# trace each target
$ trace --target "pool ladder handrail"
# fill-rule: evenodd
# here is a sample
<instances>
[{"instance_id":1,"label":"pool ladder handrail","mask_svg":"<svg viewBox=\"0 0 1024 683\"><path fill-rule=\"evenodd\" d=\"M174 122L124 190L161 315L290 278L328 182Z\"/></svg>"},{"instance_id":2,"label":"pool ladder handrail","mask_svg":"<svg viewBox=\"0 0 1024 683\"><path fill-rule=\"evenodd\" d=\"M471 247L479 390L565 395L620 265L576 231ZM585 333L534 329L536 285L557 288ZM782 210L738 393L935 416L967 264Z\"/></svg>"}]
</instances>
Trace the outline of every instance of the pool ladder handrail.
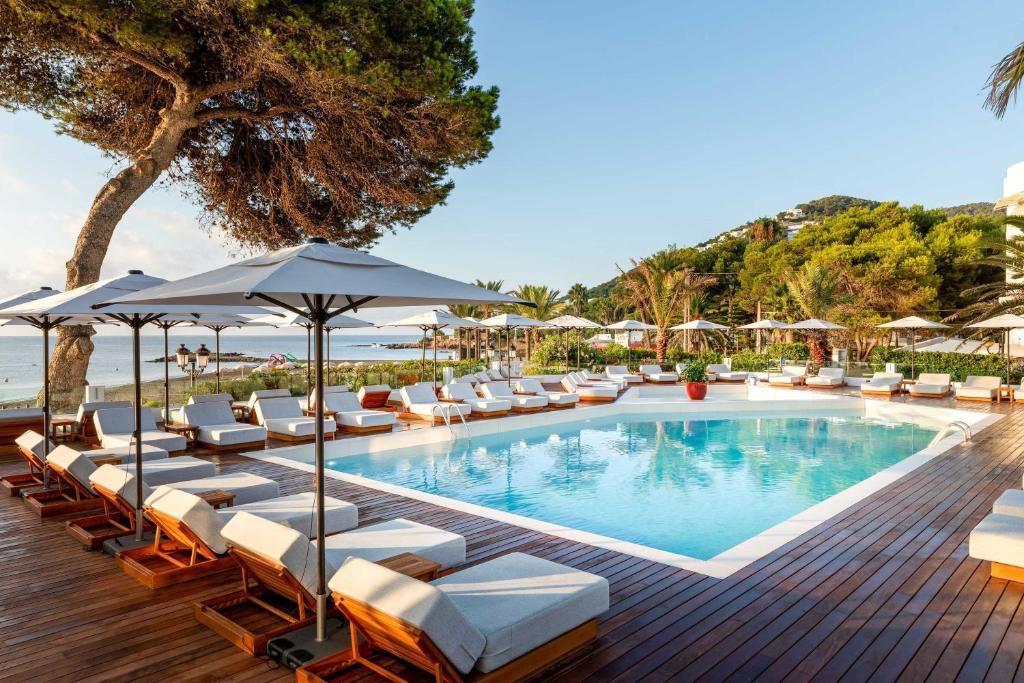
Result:
<instances>
[{"instance_id":1,"label":"pool ladder handrail","mask_svg":"<svg viewBox=\"0 0 1024 683\"><path fill-rule=\"evenodd\" d=\"M451 438L453 441L459 438L452 427L450 413L444 409L440 402L435 404L433 409L438 412L441 418L448 428ZM466 431L467 439L469 434L468 430L468 426L460 409L457 413Z\"/></svg>"},{"instance_id":2,"label":"pool ladder handrail","mask_svg":"<svg viewBox=\"0 0 1024 683\"><path fill-rule=\"evenodd\" d=\"M959 429L964 436L963 444L971 441L972 437L970 426L966 422L959 420L955 420L945 425L935 436L929 444L929 447L938 443L944 439L952 428Z\"/></svg>"}]
</instances>

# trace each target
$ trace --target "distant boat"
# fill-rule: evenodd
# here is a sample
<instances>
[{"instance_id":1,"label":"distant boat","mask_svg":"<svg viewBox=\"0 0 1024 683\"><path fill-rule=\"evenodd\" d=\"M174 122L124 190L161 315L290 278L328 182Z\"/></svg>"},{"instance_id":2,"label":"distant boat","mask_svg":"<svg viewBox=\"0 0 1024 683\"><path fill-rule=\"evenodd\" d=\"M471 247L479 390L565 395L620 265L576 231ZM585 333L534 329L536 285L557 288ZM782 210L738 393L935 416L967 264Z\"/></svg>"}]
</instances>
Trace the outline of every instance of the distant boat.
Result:
<instances>
[{"instance_id":1,"label":"distant boat","mask_svg":"<svg viewBox=\"0 0 1024 683\"><path fill-rule=\"evenodd\" d=\"M373 342L371 345L372 348L382 348L382 344L381 344L377 342Z\"/></svg>"}]
</instances>

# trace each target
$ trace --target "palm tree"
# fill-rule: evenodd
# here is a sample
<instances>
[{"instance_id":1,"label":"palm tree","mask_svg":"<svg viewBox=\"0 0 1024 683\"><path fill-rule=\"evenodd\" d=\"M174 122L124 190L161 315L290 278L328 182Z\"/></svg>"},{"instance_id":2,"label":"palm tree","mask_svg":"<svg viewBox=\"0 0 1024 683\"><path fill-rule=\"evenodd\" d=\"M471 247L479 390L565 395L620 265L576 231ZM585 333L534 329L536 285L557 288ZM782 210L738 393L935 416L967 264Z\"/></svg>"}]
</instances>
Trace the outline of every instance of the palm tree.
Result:
<instances>
[{"instance_id":1,"label":"palm tree","mask_svg":"<svg viewBox=\"0 0 1024 683\"><path fill-rule=\"evenodd\" d=\"M569 289L567 293L567 300L569 304L569 309L572 314L578 316L583 316L588 300L588 291L585 285L581 283L575 283Z\"/></svg>"},{"instance_id":2,"label":"palm tree","mask_svg":"<svg viewBox=\"0 0 1024 683\"><path fill-rule=\"evenodd\" d=\"M787 285L797 306L807 318L825 319L834 308L846 302L848 298L841 290L842 283L840 274L821 265L808 262L802 268L787 279ZM827 333L808 331L808 343L814 363L819 366L823 364L829 352Z\"/></svg>"},{"instance_id":3,"label":"palm tree","mask_svg":"<svg viewBox=\"0 0 1024 683\"><path fill-rule=\"evenodd\" d=\"M990 91L984 105L993 111L997 117L1002 118L1005 114L1011 102L1015 101L1018 90L1024 77L1024 43L1020 43L1014 50L1003 57L994 67L986 84Z\"/></svg>"},{"instance_id":4,"label":"palm tree","mask_svg":"<svg viewBox=\"0 0 1024 683\"><path fill-rule=\"evenodd\" d=\"M493 304L481 304L479 307L480 319L485 319L493 316L504 310L504 306ZM493 291L500 292L504 289L504 280L483 281L477 278L473 284L479 287ZM485 349L490 347L490 330L486 328L480 330L484 336Z\"/></svg>"},{"instance_id":5,"label":"palm tree","mask_svg":"<svg viewBox=\"0 0 1024 683\"><path fill-rule=\"evenodd\" d=\"M544 285L536 285L524 284L509 293L519 298L533 303L534 307L521 304L514 305L512 310L521 315L538 320L544 321L557 316L563 307L559 300L561 295L559 290L551 289ZM534 329L527 332L527 358L529 358L531 341L535 336L539 338L539 330Z\"/></svg>"},{"instance_id":6,"label":"palm tree","mask_svg":"<svg viewBox=\"0 0 1024 683\"><path fill-rule=\"evenodd\" d=\"M649 323L656 326L655 348L659 361L667 356L668 330L681 316L694 296L708 287L715 281L713 277L697 273L691 268L682 266L679 260L661 252L640 261L632 260L633 268L627 272L621 269L623 286L633 305Z\"/></svg>"},{"instance_id":7,"label":"palm tree","mask_svg":"<svg viewBox=\"0 0 1024 683\"><path fill-rule=\"evenodd\" d=\"M1024 244L1024 236L1013 236L994 245L990 254L979 260L978 264L993 266L1009 274L1010 278L980 285L964 290L962 295L973 302L947 319L967 323L974 322L1006 313L1024 315ZM1024 228L1024 217L1009 216L1004 219L1006 224L1019 228Z\"/></svg>"},{"instance_id":8,"label":"palm tree","mask_svg":"<svg viewBox=\"0 0 1024 683\"><path fill-rule=\"evenodd\" d=\"M475 318L479 317L479 307L470 304L449 305L449 310L455 315L464 318ZM465 343L465 329L460 328L457 332L458 336L458 342L461 358L461 351L464 345L467 347L467 357L472 357L474 348L478 348L477 344L472 348Z\"/></svg>"}]
</instances>

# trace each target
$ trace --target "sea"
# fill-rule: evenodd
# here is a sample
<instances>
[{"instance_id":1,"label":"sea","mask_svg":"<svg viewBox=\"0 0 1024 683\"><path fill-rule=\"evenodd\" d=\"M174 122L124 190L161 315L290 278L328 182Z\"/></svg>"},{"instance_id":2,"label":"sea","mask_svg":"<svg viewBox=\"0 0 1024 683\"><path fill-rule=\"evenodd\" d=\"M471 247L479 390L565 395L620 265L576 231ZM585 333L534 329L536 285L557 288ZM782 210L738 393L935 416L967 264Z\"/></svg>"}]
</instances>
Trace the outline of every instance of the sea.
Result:
<instances>
[{"instance_id":1,"label":"sea","mask_svg":"<svg viewBox=\"0 0 1024 683\"><path fill-rule=\"evenodd\" d=\"M19 400L35 396L42 387L42 334L21 336L0 336L0 401ZM346 335L335 333L330 335L330 360L335 361L393 361L419 358L421 352L416 349L390 349L385 346L390 343L415 342L420 336L384 335ZM119 335L104 335L92 337L95 348L90 360L87 377L91 385L113 386L131 383L131 337ZM238 353L265 359L272 354L290 354L301 360L306 359L306 334L252 335L236 335L226 332L221 335L221 353ZM149 361L163 357L163 336L142 335L141 340L142 380L163 379L163 363ZM181 342L193 351L202 343L214 351L214 338L212 334L176 334L172 329L169 340L170 354ZM172 360L171 377L180 376L180 372ZM236 367L240 364L224 362L222 368ZM439 350L438 358L448 358L447 353ZM56 340L54 334L51 340L51 350Z\"/></svg>"}]
</instances>

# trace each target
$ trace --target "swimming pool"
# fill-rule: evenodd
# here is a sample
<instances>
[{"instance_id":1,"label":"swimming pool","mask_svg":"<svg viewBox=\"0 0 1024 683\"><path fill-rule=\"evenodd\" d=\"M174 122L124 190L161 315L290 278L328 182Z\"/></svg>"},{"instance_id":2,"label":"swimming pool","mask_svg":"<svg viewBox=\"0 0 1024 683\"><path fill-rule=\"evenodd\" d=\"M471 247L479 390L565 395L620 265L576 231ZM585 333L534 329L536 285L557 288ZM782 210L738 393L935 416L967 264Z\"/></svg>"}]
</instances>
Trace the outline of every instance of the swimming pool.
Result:
<instances>
[{"instance_id":1,"label":"swimming pool","mask_svg":"<svg viewBox=\"0 0 1024 683\"><path fill-rule=\"evenodd\" d=\"M678 419L656 414L633 414L598 417L385 451L334 458L325 463L329 469L699 559L708 560L779 523L901 461L928 445L936 430L905 422L887 422L856 415Z\"/></svg>"}]
</instances>

